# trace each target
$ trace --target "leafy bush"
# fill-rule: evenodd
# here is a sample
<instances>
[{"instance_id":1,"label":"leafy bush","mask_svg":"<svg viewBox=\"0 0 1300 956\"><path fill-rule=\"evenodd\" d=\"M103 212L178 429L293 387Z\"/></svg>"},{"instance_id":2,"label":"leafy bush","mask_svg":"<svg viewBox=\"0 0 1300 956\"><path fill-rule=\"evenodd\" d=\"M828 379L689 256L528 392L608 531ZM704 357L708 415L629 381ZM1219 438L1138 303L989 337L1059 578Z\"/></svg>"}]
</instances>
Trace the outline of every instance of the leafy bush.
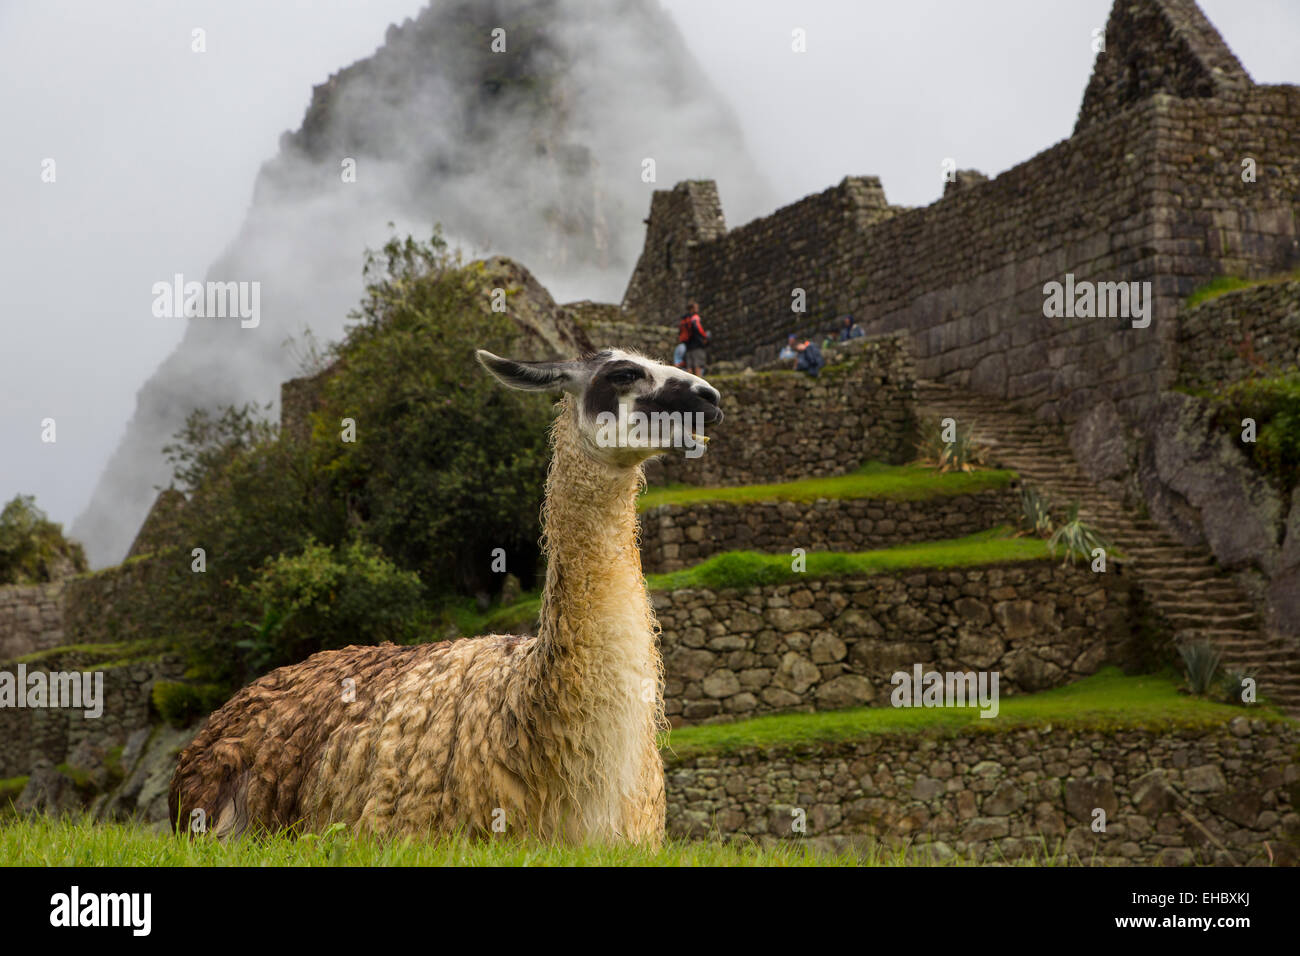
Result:
<instances>
[{"instance_id":1,"label":"leafy bush","mask_svg":"<svg viewBox=\"0 0 1300 956\"><path fill-rule=\"evenodd\" d=\"M221 705L227 697L225 688L216 684L192 684L169 681L156 681L152 688L151 699L155 711L168 723L176 727L184 727Z\"/></svg>"},{"instance_id":2,"label":"leafy bush","mask_svg":"<svg viewBox=\"0 0 1300 956\"><path fill-rule=\"evenodd\" d=\"M61 524L50 521L45 513L35 505L35 496L16 495L0 512L0 584L28 584L48 582L67 575L87 571L87 563L81 543L64 538Z\"/></svg>"},{"instance_id":3,"label":"leafy bush","mask_svg":"<svg viewBox=\"0 0 1300 956\"><path fill-rule=\"evenodd\" d=\"M366 262L367 294L339 351L345 369L325 384L324 407L313 416L313 443L318 465L331 480L331 497L346 504L347 515L364 539L376 544L402 567L417 571L433 595L496 590L502 577L491 575L492 551L504 548L512 572L531 587L538 558L539 514L549 450L546 431L553 415L547 398L501 388L474 360L476 347L511 355L522 344L518 328L507 314L486 308L491 290L481 263L460 268L437 236L428 244L390 240L381 257L371 254ZM340 421L346 417L356 421L356 442L340 442Z\"/></svg>"},{"instance_id":4,"label":"leafy bush","mask_svg":"<svg viewBox=\"0 0 1300 956\"><path fill-rule=\"evenodd\" d=\"M163 452L173 467L174 478L182 488L191 490L200 486L210 477L218 474L243 452L274 439L278 430L275 424L258 416L258 406L246 405L239 408L228 406L217 415L204 408L192 410L171 444L163 446Z\"/></svg>"},{"instance_id":5,"label":"leafy bush","mask_svg":"<svg viewBox=\"0 0 1300 956\"><path fill-rule=\"evenodd\" d=\"M1049 551L1055 556L1059 548L1064 551L1063 564L1074 564L1077 557L1087 562L1092 561L1094 549L1101 548L1109 554L1113 551L1111 543L1094 528L1079 518L1079 505L1077 502L1072 505L1066 522L1056 529L1048 540Z\"/></svg>"},{"instance_id":6,"label":"leafy bush","mask_svg":"<svg viewBox=\"0 0 1300 956\"><path fill-rule=\"evenodd\" d=\"M941 420L929 419L921 423L918 437L917 450L919 459L941 472L954 471L969 472L985 461L985 448L974 440L972 425L954 422L952 427L953 441L948 441L944 438L946 430Z\"/></svg>"},{"instance_id":7,"label":"leafy bush","mask_svg":"<svg viewBox=\"0 0 1300 956\"><path fill-rule=\"evenodd\" d=\"M246 624L255 633L236 645L249 653L252 670L260 671L303 659L318 651L357 643L410 642L420 637L427 618L422 603L422 587L418 574L398 569L375 548L356 541L338 550L309 539L300 554L268 558L253 582L243 589L252 604L262 608L261 622Z\"/></svg>"},{"instance_id":8,"label":"leafy bush","mask_svg":"<svg viewBox=\"0 0 1300 956\"><path fill-rule=\"evenodd\" d=\"M414 639L430 607L460 595L495 590L504 576L491 574L493 548L505 549L509 569L529 587L535 577L551 410L546 397L500 389L473 359L475 347L515 356L528 346L510 315L489 309L491 288L502 283L479 265L462 267L436 234L430 242L394 239L366 261L367 292L343 341L330 349L333 366L320 378L309 434L283 434L253 406L192 414L167 450L178 484L190 494L178 516L174 550L153 555L150 602L155 629L186 655L192 679L235 688L271 667L296 660L321 648L373 641ZM192 549L205 550L206 572L191 571ZM341 441L341 419L354 420L356 441Z\"/></svg>"},{"instance_id":9,"label":"leafy bush","mask_svg":"<svg viewBox=\"0 0 1300 956\"><path fill-rule=\"evenodd\" d=\"M1208 695L1213 687L1221 658L1221 651L1213 644L1206 640L1180 642L1178 646L1179 652L1184 662L1189 687L1192 693L1202 696Z\"/></svg>"},{"instance_id":10,"label":"leafy bush","mask_svg":"<svg viewBox=\"0 0 1300 956\"><path fill-rule=\"evenodd\" d=\"M1272 482L1287 492L1295 487L1300 478L1300 372L1292 371L1269 378L1251 378L1234 383L1212 397L1212 413L1216 425L1234 434L1240 435L1242 419L1253 418L1257 425L1256 442L1243 445L1256 467Z\"/></svg>"}]
</instances>

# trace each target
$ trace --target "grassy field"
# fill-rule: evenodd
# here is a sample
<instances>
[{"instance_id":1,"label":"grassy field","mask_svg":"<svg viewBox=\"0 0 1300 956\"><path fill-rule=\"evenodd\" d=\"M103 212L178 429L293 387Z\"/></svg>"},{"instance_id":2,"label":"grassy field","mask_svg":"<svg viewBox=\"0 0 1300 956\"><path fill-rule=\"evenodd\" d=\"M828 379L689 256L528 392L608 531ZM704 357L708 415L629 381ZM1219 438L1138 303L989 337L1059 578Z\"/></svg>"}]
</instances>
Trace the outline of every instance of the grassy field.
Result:
<instances>
[{"instance_id":1,"label":"grassy field","mask_svg":"<svg viewBox=\"0 0 1300 956\"><path fill-rule=\"evenodd\" d=\"M809 502L821 499L854 499L927 500L935 497L967 494L1005 487L1018 477L1012 471L992 470L940 473L931 468L918 465L893 466L880 463L871 463L848 475L780 483L725 487L705 487L674 485L650 488L638 498L638 511L643 512L662 505L685 505L703 502L751 503L773 501Z\"/></svg>"},{"instance_id":2,"label":"grassy field","mask_svg":"<svg viewBox=\"0 0 1300 956\"><path fill-rule=\"evenodd\" d=\"M670 840L660 849L558 846L506 837L480 842L452 838L388 841L354 835L338 824L321 835L250 837L223 844L208 840L192 841L137 825L95 823L82 819L0 817L0 864L23 866L441 866L900 866L934 862L920 850L866 844L854 852L830 853L792 842L763 847L743 837L729 842ZM998 718L982 720L976 710L867 708L846 711L771 716L730 724L691 727L673 731L665 745L667 762L749 746L780 747L855 739L874 733L911 732L1003 731L1028 726L1107 730L1142 729L1162 732L1216 726L1247 712L1252 719L1285 720L1269 708L1242 709L1180 694L1171 675L1126 676L1110 668L1090 678L1057 690L1003 699ZM1007 862L1024 866L1071 864L1058 847L1045 844L1035 856ZM944 861L944 865L979 865L974 858L958 857Z\"/></svg>"},{"instance_id":3,"label":"grassy field","mask_svg":"<svg viewBox=\"0 0 1300 956\"><path fill-rule=\"evenodd\" d=\"M1008 527L1000 527L963 538L915 544L864 552L813 552L806 555L806 568L802 571L793 570L791 556L744 551L723 552L689 568L669 573L646 575L647 585L652 590L671 590L681 588L739 588L770 585L808 579L868 575L920 568L940 569L1049 559L1047 542L1037 538L1012 538Z\"/></svg>"},{"instance_id":4,"label":"grassy field","mask_svg":"<svg viewBox=\"0 0 1300 956\"><path fill-rule=\"evenodd\" d=\"M483 842L445 838L425 841L406 839L387 841L355 836L340 827L322 835L244 838L223 844L212 840L191 840L133 825L97 824L82 820L41 818L0 822L0 863L17 866L488 866L514 867L533 866L807 866L906 865L910 860L903 850L870 850L857 854L817 853L806 845L786 844L764 849L752 843L671 840L657 851L632 847L566 847L504 837Z\"/></svg>"},{"instance_id":5,"label":"grassy field","mask_svg":"<svg viewBox=\"0 0 1300 956\"><path fill-rule=\"evenodd\" d=\"M1175 679L1169 674L1126 676L1116 668L1107 668L1095 675L1058 689L1027 695L1001 697L996 718L980 718L978 708L897 708L885 706L806 714L801 713L764 716L737 723L692 726L671 731L665 752L670 761L706 753L725 752L751 746L774 747L856 739L875 733L984 731L997 732L1032 726L1052 726L1086 730L1142 729L1159 732L1220 726L1238 715L1278 722L1287 719L1268 707L1254 707L1249 710L1180 693Z\"/></svg>"}]
</instances>

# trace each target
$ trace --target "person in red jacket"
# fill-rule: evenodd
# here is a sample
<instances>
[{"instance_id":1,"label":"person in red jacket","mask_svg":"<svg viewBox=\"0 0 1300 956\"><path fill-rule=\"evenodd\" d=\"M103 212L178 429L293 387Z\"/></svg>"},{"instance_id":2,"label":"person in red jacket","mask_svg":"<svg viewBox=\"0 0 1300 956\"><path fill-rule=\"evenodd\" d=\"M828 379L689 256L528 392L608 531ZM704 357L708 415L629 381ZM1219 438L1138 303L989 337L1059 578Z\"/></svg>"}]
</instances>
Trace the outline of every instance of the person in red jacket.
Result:
<instances>
[{"instance_id":1,"label":"person in red jacket","mask_svg":"<svg viewBox=\"0 0 1300 956\"><path fill-rule=\"evenodd\" d=\"M685 360L685 367L692 375L703 376L706 357L706 349L710 336L704 329L698 311L698 304L691 300L687 305L687 313L680 319L678 342L686 345Z\"/></svg>"}]
</instances>

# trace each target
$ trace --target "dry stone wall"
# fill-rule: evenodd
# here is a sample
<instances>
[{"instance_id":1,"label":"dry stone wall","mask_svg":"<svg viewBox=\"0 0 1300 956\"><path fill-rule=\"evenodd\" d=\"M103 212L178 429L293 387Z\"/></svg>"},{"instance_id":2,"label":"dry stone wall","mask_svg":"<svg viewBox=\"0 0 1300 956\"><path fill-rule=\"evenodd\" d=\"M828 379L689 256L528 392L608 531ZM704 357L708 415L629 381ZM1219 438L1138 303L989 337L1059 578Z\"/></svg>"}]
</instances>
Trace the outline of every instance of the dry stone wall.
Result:
<instances>
[{"instance_id":1,"label":"dry stone wall","mask_svg":"<svg viewBox=\"0 0 1300 956\"><path fill-rule=\"evenodd\" d=\"M795 547L810 551L863 551L910 543L962 537L1006 523L1014 523L1020 512L1018 489L1009 487L971 494L940 496L921 501L896 501L884 499L822 499L812 502L773 501L736 504L725 502L702 502L687 506L663 505L641 514L641 563L647 574L681 569L722 551L743 550L788 554Z\"/></svg>"},{"instance_id":2,"label":"dry stone wall","mask_svg":"<svg viewBox=\"0 0 1300 956\"><path fill-rule=\"evenodd\" d=\"M1144 730L1086 731L1057 727L939 735L877 734L857 742L759 750L667 760L668 832L679 837L743 834L764 843L798 839L828 850L909 844L922 860L943 861L956 855L992 862L1052 852L1089 865L1299 864L1300 726L1240 717L1219 728L1158 733ZM796 807L805 811L806 835L796 836L791 827ZM1091 830L1096 808L1105 810L1105 833Z\"/></svg>"},{"instance_id":3,"label":"dry stone wall","mask_svg":"<svg viewBox=\"0 0 1300 956\"><path fill-rule=\"evenodd\" d=\"M687 589L653 592L652 599L662 630L666 712L674 725L728 721L777 711L818 710L889 704L891 674L920 664L936 671L999 671L999 692L1011 695L1059 686L1095 672L1102 664L1123 662L1132 652L1135 608L1128 580L1114 569L1104 574L1046 561L1012 565L912 572L723 591Z\"/></svg>"},{"instance_id":4,"label":"dry stone wall","mask_svg":"<svg viewBox=\"0 0 1300 956\"><path fill-rule=\"evenodd\" d=\"M178 658L99 668L104 659L68 652L25 665L25 672L103 674L102 715L88 718L83 707L0 708L0 778L25 775L41 767L53 767L69 763L89 770L101 765L109 751L124 744L130 734L151 724L151 688L159 678L178 679L185 669ZM16 675L17 665L0 662L0 670Z\"/></svg>"},{"instance_id":5,"label":"dry stone wall","mask_svg":"<svg viewBox=\"0 0 1300 956\"><path fill-rule=\"evenodd\" d=\"M915 424L915 384L911 360L902 336L887 336L855 342L842 361L827 366L817 378L791 371L754 372L708 376L722 395L723 422L709 429L710 441L704 454L691 460L678 451L646 463L646 479L652 484L675 483L715 486L776 482L846 474L870 459L899 464L914 457Z\"/></svg>"},{"instance_id":6,"label":"dry stone wall","mask_svg":"<svg viewBox=\"0 0 1300 956\"><path fill-rule=\"evenodd\" d=\"M66 582L60 581L47 584L31 585L14 585L0 587L0 662L9 660L64 644L62 597Z\"/></svg>"},{"instance_id":7,"label":"dry stone wall","mask_svg":"<svg viewBox=\"0 0 1300 956\"><path fill-rule=\"evenodd\" d=\"M1205 301L1190 310L1180 323L1178 344L1180 384L1195 388L1218 388L1267 369L1278 371L1300 367L1300 281L1263 284L1227 293Z\"/></svg>"}]
</instances>

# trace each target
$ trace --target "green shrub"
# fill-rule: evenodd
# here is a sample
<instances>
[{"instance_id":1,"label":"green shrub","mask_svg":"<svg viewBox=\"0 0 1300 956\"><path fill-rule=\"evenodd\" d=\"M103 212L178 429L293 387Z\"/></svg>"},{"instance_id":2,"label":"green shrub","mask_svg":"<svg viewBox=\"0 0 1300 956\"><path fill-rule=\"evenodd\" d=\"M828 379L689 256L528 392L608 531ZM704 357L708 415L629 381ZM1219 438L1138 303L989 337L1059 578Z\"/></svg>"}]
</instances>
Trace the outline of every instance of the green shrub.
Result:
<instances>
[{"instance_id":1,"label":"green shrub","mask_svg":"<svg viewBox=\"0 0 1300 956\"><path fill-rule=\"evenodd\" d=\"M1234 435L1240 436L1243 418L1253 418L1256 424L1256 442L1242 444L1255 466L1273 483L1285 491L1290 491L1300 479L1300 371L1292 371L1268 378L1252 378L1233 383L1211 398L1212 415L1216 425Z\"/></svg>"},{"instance_id":2,"label":"green shrub","mask_svg":"<svg viewBox=\"0 0 1300 956\"><path fill-rule=\"evenodd\" d=\"M322 408L313 415L313 443L318 465L331 481L331 498L346 503L348 519L399 566L418 572L432 595L497 591L504 576L491 571L493 549L505 549L511 571L532 587L538 555L539 513L549 452L547 429L553 414L547 397L502 388L478 365L473 352L478 347L509 356L524 346L517 326L507 314L487 308L492 288L482 264L460 267L437 236L428 244L393 240L367 260L367 294L339 351L345 369L325 384ZM356 421L356 442L340 442L340 421L346 417Z\"/></svg>"},{"instance_id":3,"label":"green shrub","mask_svg":"<svg viewBox=\"0 0 1300 956\"><path fill-rule=\"evenodd\" d=\"M422 603L422 587L418 574L397 568L374 547L356 541L339 550L310 540L298 555L270 557L244 591L252 605L262 608L261 621L247 624L254 634L235 645L248 653L252 670L260 671L301 660L318 651L357 643L410 642L421 637L428 622Z\"/></svg>"},{"instance_id":4,"label":"green shrub","mask_svg":"<svg viewBox=\"0 0 1300 956\"><path fill-rule=\"evenodd\" d=\"M86 572L87 564L81 544L64 537L61 524L49 520L46 514L36 506L34 496L17 495L0 510L0 585L44 583L74 573Z\"/></svg>"},{"instance_id":5,"label":"green shrub","mask_svg":"<svg viewBox=\"0 0 1300 956\"><path fill-rule=\"evenodd\" d=\"M475 347L515 356L528 347L510 315L490 310L492 288L501 283L480 265L462 267L436 234L428 243L394 239L366 261L366 293L343 342L332 347L333 371L321 378L309 436L284 435L253 406L192 415L167 449L177 484L190 492L177 518L175 551L153 555L149 597L151 627L185 655L193 679L235 688L280 663L289 663L324 647L384 640L412 640L431 608L455 596L496 591L505 575L491 573L493 548L505 549L511 571L530 587L535 577L551 408L546 397L502 389L475 363ZM205 573L191 571L193 548L205 549ZM354 420L356 441L341 441L341 419ZM316 587L326 578L335 582L331 591Z\"/></svg>"},{"instance_id":6,"label":"green shrub","mask_svg":"<svg viewBox=\"0 0 1300 956\"><path fill-rule=\"evenodd\" d=\"M226 689L219 684L193 684L169 681L156 681L152 687L151 700L155 711L169 724L175 727L184 727L220 706L227 697Z\"/></svg>"}]
</instances>

